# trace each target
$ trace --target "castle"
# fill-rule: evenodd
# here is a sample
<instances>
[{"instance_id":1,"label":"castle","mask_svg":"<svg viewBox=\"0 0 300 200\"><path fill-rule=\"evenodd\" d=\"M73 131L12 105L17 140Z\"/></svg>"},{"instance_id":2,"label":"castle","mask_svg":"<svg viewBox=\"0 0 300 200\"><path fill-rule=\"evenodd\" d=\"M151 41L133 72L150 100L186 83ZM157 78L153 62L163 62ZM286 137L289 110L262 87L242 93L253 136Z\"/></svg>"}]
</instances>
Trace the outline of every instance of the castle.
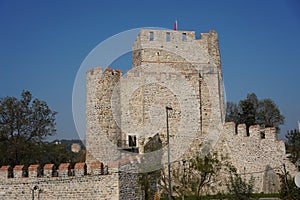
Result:
<instances>
[{"instance_id":1,"label":"castle","mask_svg":"<svg viewBox=\"0 0 300 200\"><path fill-rule=\"evenodd\" d=\"M288 171L293 175L296 171L295 167L286 159L284 141L277 141L275 128L262 129L258 126L251 126L248 134L246 128L243 124L237 126L233 123L225 123L225 108L223 82L218 37L217 32L201 33L199 40L194 31L149 30L144 28L139 33L132 47L132 69L123 74L122 71L108 68L104 69L97 67L90 70L86 73L86 163L77 163L72 170L68 163L61 164L56 170L52 164L43 166L31 165L28 169L28 177L23 177L24 166L1 166L0 171L0 199L26 199L36 196L41 199L141 199L137 177L137 172L147 172L164 166L167 161L167 131L170 133L170 151L171 163L182 160L186 160L197 151L204 155L212 151L224 154L237 169L238 173L254 177L255 183L255 192L273 193L278 191L280 182L276 173L281 173L282 164L285 163ZM161 148L149 152L148 146L154 141L161 143ZM166 112L166 106L173 108ZM167 129L166 124L167 117L169 125Z\"/></svg>"}]
</instances>

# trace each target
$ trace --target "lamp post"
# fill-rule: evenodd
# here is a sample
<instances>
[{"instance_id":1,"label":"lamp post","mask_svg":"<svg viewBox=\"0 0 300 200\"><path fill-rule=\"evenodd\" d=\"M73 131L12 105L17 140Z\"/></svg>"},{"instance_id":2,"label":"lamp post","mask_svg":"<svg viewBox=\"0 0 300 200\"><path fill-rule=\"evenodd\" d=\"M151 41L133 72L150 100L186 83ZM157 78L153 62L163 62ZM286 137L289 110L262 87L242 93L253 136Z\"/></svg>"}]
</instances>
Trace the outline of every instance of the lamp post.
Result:
<instances>
[{"instance_id":1,"label":"lamp post","mask_svg":"<svg viewBox=\"0 0 300 200\"><path fill-rule=\"evenodd\" d=\"M168 111L170 110L174 110L170 107L166 106L166 119L167 131L167 135L168 151L168 175L169 191L169 200L172 200L172 192L171 179L170 164L170 150L169 135L169 130L168 115Z\"/></svg>"},{"instance_id":2,"label":"lamp post","mask_svg":"<svg viewBox=\"0 0 300 200\"><path fill-rule=\"evenodd\" d=\"M185 180L185 173L186 167L185 169L186 165L185 167L186 161L186 160L181 161L183 162L183 187L184 185L183 194L183 198L182 199L184 200L185 198L185 187L186 189Z\"/></svg>"}]
</instances>

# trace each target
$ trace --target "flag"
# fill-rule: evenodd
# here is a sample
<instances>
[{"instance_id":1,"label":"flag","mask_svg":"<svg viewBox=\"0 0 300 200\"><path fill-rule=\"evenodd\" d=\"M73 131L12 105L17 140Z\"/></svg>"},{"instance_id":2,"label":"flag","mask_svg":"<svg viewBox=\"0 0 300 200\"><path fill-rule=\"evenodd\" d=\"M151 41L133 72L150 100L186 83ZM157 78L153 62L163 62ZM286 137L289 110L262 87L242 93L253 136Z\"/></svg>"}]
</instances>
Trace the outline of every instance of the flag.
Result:
<instances>
[{"instance_id":1,"label":"flag","mask_svg":"<svg viewBox=\"0 0 300 200\"><path fill-rule=\"evenodd\" d=\"M177 30L177 20L175 20L174 26L174 30Z\"/></svg>"}]
</instances>

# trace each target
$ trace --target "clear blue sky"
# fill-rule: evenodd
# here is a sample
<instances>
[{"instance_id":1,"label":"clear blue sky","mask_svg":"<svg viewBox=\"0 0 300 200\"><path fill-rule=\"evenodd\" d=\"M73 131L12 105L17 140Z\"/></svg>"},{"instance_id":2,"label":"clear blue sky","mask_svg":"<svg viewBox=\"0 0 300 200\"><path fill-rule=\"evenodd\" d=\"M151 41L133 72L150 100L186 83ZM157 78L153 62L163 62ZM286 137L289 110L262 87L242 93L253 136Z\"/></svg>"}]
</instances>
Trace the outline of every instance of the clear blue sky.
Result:
<instances>
[{"instance_id":1,"label":"clear blue sky","mask_svg":"<svg viewBox=\"0 0 300 200\"><path fill-rule=\"evenodd\" d=\"M227 100L236 102L246 97L247 93L253 92L257 94L259 98L270 98L274 100L286 118L281 134L297 127L297 120L300 120L300 95L299 91L300 57L300 1L294 0L250 0L170 1L154 0L140 1L107 1L55 0L31 1L0 0L0 96L19 96L22 90L30 90L35 97L47 101L49 106L58 113L57 118L57 134L54 138L78 138L72 116L72 90L76 74L83 60L92 49L102 41L115 34L129 29L143 27L161 27L173 29L174 18L178 19L179 30L195 30L198 34L213 29L218 32L221 51L224 81L226 89ZM117 67L121 69L130 69L130 62L124 62L125 66Z\"/></svg>"}]
</instances>

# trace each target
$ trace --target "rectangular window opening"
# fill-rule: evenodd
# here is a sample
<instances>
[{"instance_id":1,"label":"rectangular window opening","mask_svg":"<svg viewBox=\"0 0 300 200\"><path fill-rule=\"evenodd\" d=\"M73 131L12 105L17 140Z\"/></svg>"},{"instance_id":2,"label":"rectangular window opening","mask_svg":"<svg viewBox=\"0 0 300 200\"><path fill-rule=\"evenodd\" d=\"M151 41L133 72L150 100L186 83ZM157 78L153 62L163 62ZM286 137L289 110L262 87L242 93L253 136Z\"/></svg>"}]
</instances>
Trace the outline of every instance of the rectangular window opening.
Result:
<instances>
[{"instance_id":1,"label":"rectangular window opening","mask_svg":"<svg viewBox=\"0 0 300 200\"><path fill-rule=\"evenodd\" d=\"M265 133L264 132L260 132L260 137L261 139L265 139Z\"/></svg>"},{"instance_id":2,"label":"rectangular window opening","mask_svg":"<svg viewBox=\"0 0 300 200\"><path fill-rule=\"evenodd\" d=\"M248 127L247 125L246 130L246 136L249 137L250 135L249 125Z\"/></svg>"},{"instance_id":3,"label":"rectangular window opening","mask_svg":"<svg viewBox=\"0 0 300 200\"><path fill-rule=\"evenodd\" d=\"M170 40L170 33L168 31L166 34L166 41L169 42Z\"/></svg>"},{"instance_id":4,"label":"rectangular window opening","mask_svg":"<svg viewBox=\"0 0 300 200\"><path fill-rule=\"evenodd\" d=\"M129 147L136 147L136 136L134 135L129 135L128 138L129 143Z\"/></svg>"},{"instance_id":5,"label":"rectangular window opening","mask_svg":"<svg viewBox=\"0 0 300 200\"><path fill-rule=\"evenodd\" d=\"M150 35L150 41L153 41L154 39L154 33L152 32L151 31L149 37Z\"/></svg>"},{"instance_id":6,"label":"rectangular window opening","mask_svg":"<svg viewBox=\"0 0 300 200\"><path fill-rule=\"evenodd\" d=\"M186 41L187 37L186 39L186 33L182 33L182 41Z\"/></svg>"}]
</instances>

